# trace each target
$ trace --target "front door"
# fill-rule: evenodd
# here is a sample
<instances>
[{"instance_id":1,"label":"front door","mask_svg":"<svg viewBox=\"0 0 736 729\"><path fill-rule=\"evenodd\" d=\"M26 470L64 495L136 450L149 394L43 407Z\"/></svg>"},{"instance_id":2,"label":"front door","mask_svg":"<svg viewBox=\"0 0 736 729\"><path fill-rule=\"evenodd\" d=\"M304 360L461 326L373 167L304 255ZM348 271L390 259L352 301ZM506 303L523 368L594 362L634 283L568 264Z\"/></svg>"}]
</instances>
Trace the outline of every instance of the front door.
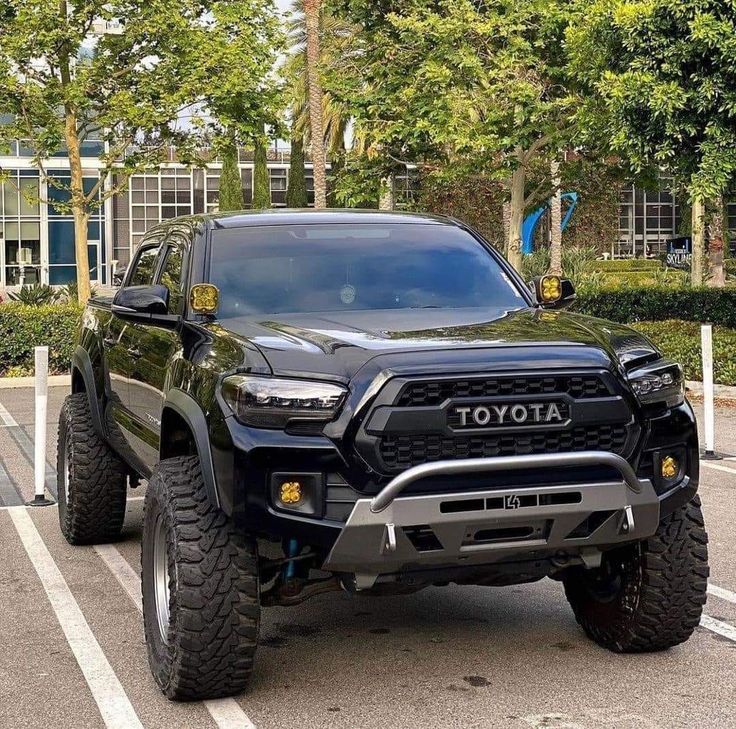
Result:
<instances>
[{"instance_id":1,"label":"front door","mask_svg":"<svg viewBox=\"0 0 736 729\"><path fill-rule=\"evenodd\" d=\"M116 448L136 469L141 470L145 462L139 455L141 451L139 434L130 407L130 380L138 353L139 328L143 325L122 318L112 313L103 336L107 369L107 400L106 419L108 430ZM152 284L161 242L160 234L144 239L139 249L123 284L127 286Z\"/></svg>"},{"instance_id":2,"label":"front door","mask_svg":"<svg viewBox=\"0 0 736 729\"><path fill-rule=\"evenodd\" d=\"M135 324L136 343L129 384L129 398L131 415L135 423L140 444L139 448L148 468L152 469L158 460L161 428L161 416L172 358L180 344L180 337L178 329L151 325ZM182 315L184 302L182 292L182 264L187 258L190 232L186 226L177 224L171 227L165 240L160 255L162 262L157 268L159 272L154 283L165 285L169 292L169 313Z\"/></svg>"}]
</instances>

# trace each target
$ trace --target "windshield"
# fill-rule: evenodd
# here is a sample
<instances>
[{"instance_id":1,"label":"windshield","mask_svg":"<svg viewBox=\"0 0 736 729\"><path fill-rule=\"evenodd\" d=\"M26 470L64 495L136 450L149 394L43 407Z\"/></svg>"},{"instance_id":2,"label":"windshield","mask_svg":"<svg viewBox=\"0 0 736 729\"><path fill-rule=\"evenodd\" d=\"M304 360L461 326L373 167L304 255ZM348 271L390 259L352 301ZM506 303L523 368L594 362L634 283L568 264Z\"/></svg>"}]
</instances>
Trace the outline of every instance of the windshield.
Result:
<instances>
[{"instance_id":1,"label":"windshield","mask_svg":"<svg viewBox=\"0 0 736 729\"><path fill-rule=\"evenodd\" d=\"M249 227L216 230L212 234L209 280L220 289L219 318L278 313L307 313L358 310L427 308L498 308L513 309L525 306L526 302L490 253L466 231L452 226L429 224L326 224Z\"/></svg>"}]
</instances>

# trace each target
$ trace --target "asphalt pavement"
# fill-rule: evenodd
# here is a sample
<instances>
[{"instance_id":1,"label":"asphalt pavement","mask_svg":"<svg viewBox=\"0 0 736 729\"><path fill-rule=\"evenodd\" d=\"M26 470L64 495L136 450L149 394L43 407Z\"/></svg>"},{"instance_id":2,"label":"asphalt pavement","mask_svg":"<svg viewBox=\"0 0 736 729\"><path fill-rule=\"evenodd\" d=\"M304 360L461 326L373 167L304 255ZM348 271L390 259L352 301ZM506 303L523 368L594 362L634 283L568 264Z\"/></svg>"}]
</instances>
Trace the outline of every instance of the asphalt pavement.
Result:
<instances>
[{"instance_id":1,"label":"asphalt pavement","mask_svg":"<svg viewBox=\"0 0 736 729\"><path fill-rule=\"evenodd\" d=\"M736 458L702 463L701 494L710 540L711 584L704 622L688 643L657 655L614 655L587 640L575 622L558 583L547 580L530 585L502 588L457 587L434 588L406 597L368 598L330 592L293 608L265 608L255 674L249 691L233 700L172 704L161 695L149 673L140 612L139 575L143 486L130 494L122 541L102 547L70 547L59 533L56 507L30 508L20 505L33 496L33 391L28 389L0 389L0 728L64 727L122 729L336 727L494 727L554 729L693 727L736 727L736 559L734 555L736 500ZM47 485L53 497L57 417L66 388L51 388L49 397ZM717 407L716 449L736 457L736 408Z\"/></svg>"}]
</instances>

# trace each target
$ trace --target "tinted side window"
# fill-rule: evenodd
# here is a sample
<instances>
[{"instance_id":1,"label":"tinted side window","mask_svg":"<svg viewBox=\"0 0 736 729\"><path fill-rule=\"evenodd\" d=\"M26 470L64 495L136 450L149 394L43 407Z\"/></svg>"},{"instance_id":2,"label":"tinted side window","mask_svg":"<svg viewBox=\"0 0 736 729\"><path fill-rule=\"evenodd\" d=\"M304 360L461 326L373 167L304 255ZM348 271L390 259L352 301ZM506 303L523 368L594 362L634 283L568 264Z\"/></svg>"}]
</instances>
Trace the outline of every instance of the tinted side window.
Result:
<instances>
[{"instance_id":1,"label":"tinted side window","mask_svg":"<svg viewBox=\"0 0 736 729\"><path fill-rule=\"evenodd\" d=\"M157 245L142 250L137 257L127 285L131 286L152 284L158 250Z\"/></svg>"},{"instance_id":2,"label":"tinted side window","mask_svg":"<svg viewBox=\"0 0 736 729\"><path fill-rule=\"evenodd\" d=\"M174 247L170 246L166 248L165 259L160 276L160 284L164 285L169 291L169 309L171 313L181 313L182 291L182 265L184 254L184 248L180 246Z\"/></svg>"}]
</instances>

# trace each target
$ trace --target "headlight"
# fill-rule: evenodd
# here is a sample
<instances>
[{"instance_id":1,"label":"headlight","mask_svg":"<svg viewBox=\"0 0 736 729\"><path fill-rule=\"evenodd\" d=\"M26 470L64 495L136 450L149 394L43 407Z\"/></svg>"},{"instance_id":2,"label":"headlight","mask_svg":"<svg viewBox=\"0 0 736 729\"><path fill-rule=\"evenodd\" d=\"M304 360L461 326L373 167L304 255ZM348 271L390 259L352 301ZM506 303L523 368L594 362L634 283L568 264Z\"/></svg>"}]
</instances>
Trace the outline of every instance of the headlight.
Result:
<instances>
[{"instance_id":1,"label":"headlight","mask_svg":"<svg viewBox=\"0 0 736 729\"><path fill-rule=\"evenodd\" d=\"M664 360L660 360L632 371L627 376L632 389L638 399L642 404L663 403L670 407L676 406L682 403L684 399L684 379L682 369L679 364Z\"/></svg>"},{"instance_id":2,"label":"headlight","mask_svg":"<svg viewBox=\"0 0 736 729\"><path fill-rule=\"evenodd\" d=\"M254 427L283 429L289 421L296 419L329 422L336 416L348 390L336 384L298 380L236 375L225 378L222 391L223 396L239 421Z\"/></svg>"}]
</instances>

